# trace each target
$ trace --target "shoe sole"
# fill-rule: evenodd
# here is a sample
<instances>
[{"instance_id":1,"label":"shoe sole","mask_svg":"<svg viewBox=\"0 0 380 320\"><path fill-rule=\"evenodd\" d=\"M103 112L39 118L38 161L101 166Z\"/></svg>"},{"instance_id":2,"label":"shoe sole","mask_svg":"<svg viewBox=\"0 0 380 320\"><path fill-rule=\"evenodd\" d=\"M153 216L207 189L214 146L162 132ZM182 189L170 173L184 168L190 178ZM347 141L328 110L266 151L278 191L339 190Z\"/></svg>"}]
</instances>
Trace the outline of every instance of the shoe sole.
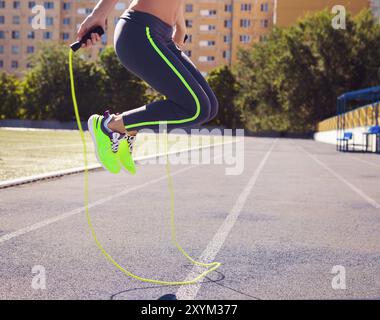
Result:
<instances>
[{"instance_id":1,"label":"shoe sole","mask_svg":"<svg viewBox=\"0 0 380 320\"><path fill-rule=\"evenodd\" d=\"M97 143L94 132L93 125L93 119L97 116L93 115L89 118L89 119L87 123L88 125L88 129L90 133L92 139L95 147L95 153L97 160L105 170L113 174L118 174L113 172L112 172L104 166L100 159L98 152L98 148Z\"/></svg>"}]
</instances>

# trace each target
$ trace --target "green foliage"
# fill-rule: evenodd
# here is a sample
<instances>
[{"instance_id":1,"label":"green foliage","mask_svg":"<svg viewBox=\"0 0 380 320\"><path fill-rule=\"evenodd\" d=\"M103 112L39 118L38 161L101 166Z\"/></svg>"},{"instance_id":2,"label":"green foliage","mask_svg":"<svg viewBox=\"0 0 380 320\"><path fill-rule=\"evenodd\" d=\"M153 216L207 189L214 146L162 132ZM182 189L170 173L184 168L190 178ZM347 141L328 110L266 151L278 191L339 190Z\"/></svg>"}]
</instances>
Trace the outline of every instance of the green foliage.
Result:
<instances>
[{"instance_id":1,"label":"green foliage","mask_svg":"<svg viewBox=\"0 0 380 320\"><path fill-rule=\"evenodd\" d=\"M68 51L67 47L60 45L48 45L43 47L33 59L33 63L34 67L26 74L23 87L25 115L28 119L52 119L62 121L74 120L74 115L70 91L70 86L68 62ZM103 110L105 102L104 95L104 90L102 84L104 76L104 72L93 62L84 60L80 57L76 56L73 63L76 89L78 102L81 108L81 115L84 120L93 113Z\"/></svg>"},{"instance_id":2,"label":"green foliage","mask_svg":"<svg viewBox=\"0 0 380 320\"><path fill-rule=\"evenodd\" d=\"M21 101L20 82L15 76L9 75L5 73L1 73L0 76L0 119L14 119L18 117L19 111L21 105Z\"/></svg>"},{"instance_id":3,"label":"green foliage","mask_svg":"<svg viewBox=\"0 0 380 320\"><path fill-rule=\"evenodd\" d=\"M236 96L239 91L238 85L235 77L231 71L228 66L222 66L210 72L208 76L207 80L214 92L218 100L219 104L219 111L217 116L212 123L219 126L224 126L230 128L234 128L238 127L242 123L240 118L241 112L235 105L234 101Z\"/></svg>"},{"instance_id":4,"label":"green foliage","mask_svg":"<svg viewBox=\"0 0 380 320\"><path fill-rule=\"evenodd\" d=\"M253 131L306 132L314 129L316 123L335 114L336 97L345 92L378 85L380 80L380 25L375 22L370 11L366 10L354 18L348 14L345 30L336 30L330 25L333 17L328 10L309 16L287 29L274 29L264 42L255 44L250 48L239 52L237 65L233 72L226 66L215 69L208 75L208 80L218 99L220 109L217 117L212 124L234 128L244 126ZM63 121L74 119L70 89L68 63L68 47L60 45L49 45L41 48L32 61L34 67L26 73L23 81L4 74L0 75L0 118L57 119ZM83 121L94 113L102 113L108 106L116 112L133 109L147 103L164 98L120 64L113 49L109 47L104 50L97 61L86 60L76 53L74 61L74 70L76 89Z\"/></svg>"},{"instance_id":5,"label":"green foliage","mask_svg":"<svg viewBox=\"0 0 380 320\"><path fill-rule=\"evenodd\" d=\"M100 65L103 69L105 74L104 84L106 101L109 103L113 110L118 111L124 111L134 109L140 107L146 103L146 98L145 94L147 89L147 85L132 73L125 69L119 61L113 47L108 47L100 54Z\"/></svg>"},{"instance_id":6,"label":"green foliage","mask_svg":"<svg viewBox=\"0 0 380 320\"><path fill-rule=\"evenodd\" d=\"M2 75L1 81L1 92L0 96L1 110L1 118L24 118L36 120L51 120L68 121L75 120L71 97L68 58L68 47L61 45L52 44L43 46L31 60L33 68L27 72L22 82L11 76ZM138 107L146 103L145 93L147 86L135 76L128 72L119 62L112 48L107 48L101 55L98 61L91 61L78 54L74 55L73 63L76 92L82 120L87 119L92 113L103 113L107 106L116 111L123 111Z\"/></svg>"},{"instance_id":7,"label":"green foliage","mask_svg":"<svg viewBox=\"0 0 380 320\"><path fill-rule=\"evenodd\" d=\"M241 89L236 103L243 109L245 123L251 130L270 130L300 132L312 130L317 122L335 114L337 97L345 92L378 84L380 80L380 49L378 45L380 38L380 27L375 22L370 11L364 11L355 18L348 16L346 30L336 30L331 26L332 16L329 12L325 11L307 17L288 29L274 29L266 42L257 44L247 50L240 51L238 64L236 70Z\"/></svg>"}]
</instances>

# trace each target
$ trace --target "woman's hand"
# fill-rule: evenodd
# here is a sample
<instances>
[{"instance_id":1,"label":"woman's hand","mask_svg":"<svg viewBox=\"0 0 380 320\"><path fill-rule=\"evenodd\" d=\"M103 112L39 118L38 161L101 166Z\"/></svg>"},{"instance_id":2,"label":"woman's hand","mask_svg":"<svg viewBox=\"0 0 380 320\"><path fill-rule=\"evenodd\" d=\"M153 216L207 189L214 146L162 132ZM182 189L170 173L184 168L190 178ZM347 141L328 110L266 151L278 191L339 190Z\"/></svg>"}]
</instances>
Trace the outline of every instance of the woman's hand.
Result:
<instances>
[{"instance_id":1,"label":"woman's hand","mask_svg":"<svg viewBox=\"0 0 380 320\"><path fill-rule=\"evenodd\" d=\"M182 2L178 10L178 14L177 15L175 32L173 36L173 40L178 47L179 47L182 51L185 45L185 37L187 33L187 29L184 14L184 6L183 2Z\"/></svg>"},{"instance_id":2,"label":"woman's hand","mask_svg":"<svg viewBox=\"0 0 380 320\"><path fill-rule=\"evenodd\" d=\"M186 32L179 29L176 29L176 30L173 36L173 40L176 45L182 50L184 49L185 44L185 40Z\"/></svg>"},{"instance_id":3,"label":"woman's hand","mask_svg":"<svg viewBox=\"0 0 380 320\"><path fill-rule=\"evenodd\" d=\"M100 26L104 29L105 29L106 19L105 17L98 17L93 15L89 15L83 22L80 26L80 27L77 33L77 40L79 41L87 32L96 27ZM92 33L91 36L91 40L88 40L87 43L82 45L82 48L90 48L98 42L101 41L101 37L96 33Z\"/></svg>"}]
</instances>

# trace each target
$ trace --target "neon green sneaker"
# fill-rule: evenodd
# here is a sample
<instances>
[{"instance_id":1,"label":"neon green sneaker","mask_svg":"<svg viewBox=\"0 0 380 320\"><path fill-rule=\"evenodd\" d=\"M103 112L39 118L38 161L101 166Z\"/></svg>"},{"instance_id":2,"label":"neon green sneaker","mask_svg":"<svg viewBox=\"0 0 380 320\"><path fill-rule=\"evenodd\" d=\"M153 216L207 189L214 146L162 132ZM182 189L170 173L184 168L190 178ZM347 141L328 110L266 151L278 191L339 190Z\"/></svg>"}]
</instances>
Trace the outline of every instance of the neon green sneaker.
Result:
<instances>
[{"instance_id":1,"label":"neon green sneaker","mask_svg":"<svg viewBox=\"0 0 380 320\"><path fill-rule=\"evenodd\" d=\"M133 150L134 145L136 137L135 136L131 136L127 134L123 139L124 140L120 141L118 155L120 162L123 168L126 169L129 173L134 174L136 173L136 168L135 163L132 156Z\"/></svg>"},{"instance_id":2,"label":"neon green sneaker","mask_svg":"<svg viewBox=\"0 0 380 320\"><path fill-rule=\"evenodd\" d=\"M107 110L104 116L97 115L93 115L89 118L88 123L88 128L95 146L96 156L98 161L102 166L104 168L110 172L116 174L120 172L121 168L117 152L120 144L120 140L125 138L118 133L107 130L106 125L112 118L112 117Z\"/></svg>"}]
</instances>

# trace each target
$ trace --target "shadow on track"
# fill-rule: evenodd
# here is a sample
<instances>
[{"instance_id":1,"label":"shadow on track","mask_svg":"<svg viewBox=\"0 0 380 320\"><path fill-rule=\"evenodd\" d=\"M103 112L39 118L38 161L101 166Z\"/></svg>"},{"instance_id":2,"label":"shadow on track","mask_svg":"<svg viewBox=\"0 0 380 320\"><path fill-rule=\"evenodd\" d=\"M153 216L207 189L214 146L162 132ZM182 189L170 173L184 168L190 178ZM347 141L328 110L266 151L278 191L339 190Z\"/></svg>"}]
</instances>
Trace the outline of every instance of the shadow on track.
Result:
<instances>
[{"instance_id":1,"label":"shadow on track","mask_svg":"<svg viewBox=\"0 0 380 320\"><path fill-rule=\"evenodd\" d=\"M225 275L223 274L219 271L213 271L218 275L218 279L211 279L210 277L206 276L204 281L199 282L202 284L211 283L212 283L220 286L224 288L235 292L252 299L255 300L261 300L258 298L253 296L225 285L221 283L225 278ZM146 290L159 288L172 287L178 287L179 285L175 286L171 285L160 285L158 286L153 286L141 287L133 288L121 291L111 295L109 300L113 300L117 299L117 296L127 293L140 290ZM167 293L156 299L159 300L177 300L175 293ZM192 265L185 265L185 268L189 269L193 267Z\"/></svg>"}]
</instances>

